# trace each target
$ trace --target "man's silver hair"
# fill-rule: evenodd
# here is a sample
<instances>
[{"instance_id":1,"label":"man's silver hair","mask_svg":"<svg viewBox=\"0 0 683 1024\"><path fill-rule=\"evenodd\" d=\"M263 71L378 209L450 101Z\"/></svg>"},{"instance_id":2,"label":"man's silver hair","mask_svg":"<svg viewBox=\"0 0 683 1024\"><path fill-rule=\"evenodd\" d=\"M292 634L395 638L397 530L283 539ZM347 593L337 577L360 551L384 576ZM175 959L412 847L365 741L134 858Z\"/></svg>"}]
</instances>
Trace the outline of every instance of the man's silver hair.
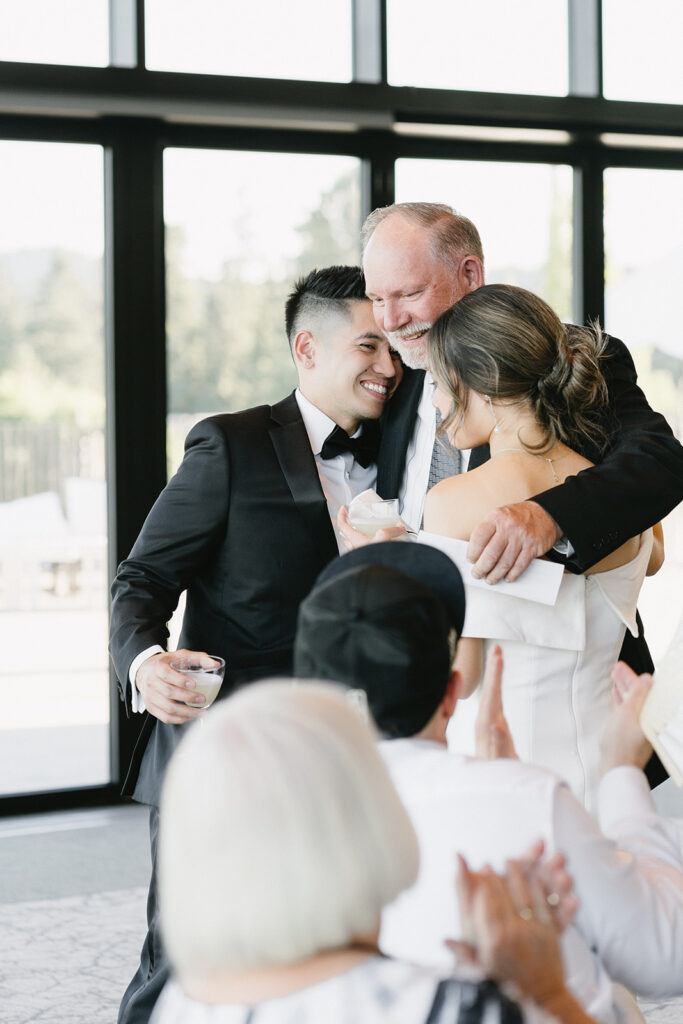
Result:
<instances>
[{"instance_id":1,"label":"man's silver hair","mask_svg":"<svg viewBox=\"0 0 683 1024\"><path fill-rule=\"evenodd\" d=\"M484 256L480 235L473 222L446 204L422 202L404 202L378 208L371 212L364 222L361 233L361 246L363 255L372 236L381 222L393 215L400 215L426 228L433 228L431 236L433 254L439 261L455 268L464 254L475 255L484 265Z\"/></svg>"}]
</instances>

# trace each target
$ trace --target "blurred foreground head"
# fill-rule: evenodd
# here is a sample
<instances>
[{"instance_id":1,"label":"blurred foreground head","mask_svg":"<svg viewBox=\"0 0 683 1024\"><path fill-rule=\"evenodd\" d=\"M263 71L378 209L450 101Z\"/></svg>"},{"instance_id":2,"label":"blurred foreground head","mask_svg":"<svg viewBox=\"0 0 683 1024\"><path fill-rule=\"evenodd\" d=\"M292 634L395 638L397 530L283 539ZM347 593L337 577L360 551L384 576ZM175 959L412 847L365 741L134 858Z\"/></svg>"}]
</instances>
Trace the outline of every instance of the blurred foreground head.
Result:
<instances>
[{"instance_id":1,"label":"blurred foreground head","mask_svg":"<svg viewBox=\"0 0 683 1024\"><path fill-rule=\"evenodd\" d=\"M382 908L416 879L418 856L414 832L375 747L375 736L335 686L307 682L304 686L284 680L251 685L208 712L202 728L192 727L170 764L162 793L159 864L160 907L169 958L182 980L202 981L239 971L292 963L326 949L341 948L377 929Z\"/></svg>"}]
</instances>

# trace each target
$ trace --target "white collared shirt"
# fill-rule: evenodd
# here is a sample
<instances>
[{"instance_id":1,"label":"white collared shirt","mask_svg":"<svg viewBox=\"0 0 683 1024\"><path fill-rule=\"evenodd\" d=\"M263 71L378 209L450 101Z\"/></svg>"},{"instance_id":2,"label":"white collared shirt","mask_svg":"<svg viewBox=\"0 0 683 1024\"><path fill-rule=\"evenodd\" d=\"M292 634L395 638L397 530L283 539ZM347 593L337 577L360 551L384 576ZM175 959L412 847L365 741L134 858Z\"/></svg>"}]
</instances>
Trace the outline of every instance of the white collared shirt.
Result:
<instances>
[{"instance_id":1,"label":"white collared shirt","mask_svg":"<svg viewBox=\"0 0 683 1024\"><path fill-rule=\"evenodd\" d=\"M340 506L349 504L356 495L369 488L374 488L377 470L374 463L365 468L356 462L351 452L346 452L326 460L321 459L320 452L325 440L336 425L333 420L315 406L296 388L295 396L309 440L340 554L345 553L346 549L336 525L336 521ZM163 648L157 644L143 651L133 660L129 672L131 687L131 711L143 713L146 709L144 701L135 684L135 677L141 664L154 654L163 652ZM359 427L353 437L360 436L363 427Z\"/></svg>"},{"instance_id":2,"label":"white collared shirt","mask_svg":"<svg viewBox=\"0 0 683 1024\"><path fill-rule=\"evenodd\" d=\"M322 489L325 496L340 555L346 552L346 548L336 526L336 521L339 510L342 505L348 506L352 499L366 489L374 488L377 473L375 463L364 469L354 458L351 452L345 452L330 459L322 460L320 452L324 442L336 425L334 421L309 401L297 388L295 395L308 436L318 472ZM352 437L359 437L363 427L359 427Z\"/></svg>"},{"instance_id":3,"label":"white collared shirt","mask_svg":"<svg viewBox=\"0 0 683 1024\"><path fill-rule=\"evenodd\" d=\"M422 527L424 504L428 483L436 430L435 408L433 404L435 382L431 374L427 369L424 376L423 392L418 407L414 430L407 449L404 474L399 491L400 513L403 520L412 531L419 531ZM469 450L462 452L461 472L465 472L469 456Z\"/></svg>"}]
</instances>

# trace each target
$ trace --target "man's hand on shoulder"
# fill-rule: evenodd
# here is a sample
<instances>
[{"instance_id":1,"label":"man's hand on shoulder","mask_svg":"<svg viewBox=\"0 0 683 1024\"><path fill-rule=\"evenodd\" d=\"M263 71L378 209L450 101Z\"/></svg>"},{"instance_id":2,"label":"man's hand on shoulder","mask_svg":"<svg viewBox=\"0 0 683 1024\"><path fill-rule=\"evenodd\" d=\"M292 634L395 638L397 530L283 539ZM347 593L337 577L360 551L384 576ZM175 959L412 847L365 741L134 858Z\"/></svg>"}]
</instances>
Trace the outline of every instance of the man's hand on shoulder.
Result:
<instances>
[{"instance_id":1,"label":"man's hand on shoulder","mask_svg":"<svg viewBox=\"0 0 683 1024\"><path fill-rule=\"evenodd\" d=\"M205 700L203 694L193 694L194 682L184 675L171 668L171 662L180 654L195 654L199 658L206 657L202 652L179 651L158 653L145 660L137 671L135 683L144 700L147 711L166 724L183 724L199 716ZM188 706L184 701L192 701L197 707Z\"/></svg>"},{"instance_id":2,"label":"man's hand on shoulder","mask_svg":"<svg viewBox=\"0 0 683 1024\"><path fill-rule=\"evenodd\" d=\"M534 501L527 500L515 504L503 506L492 511L472 532L469 543L467 557L473 564L472 575L478 579L485 579L487 583L494 584L503 579L512 583L526 570L534 558L542 556L560 539L561 531L550 515Z\"/></svg>"}]
</instances>

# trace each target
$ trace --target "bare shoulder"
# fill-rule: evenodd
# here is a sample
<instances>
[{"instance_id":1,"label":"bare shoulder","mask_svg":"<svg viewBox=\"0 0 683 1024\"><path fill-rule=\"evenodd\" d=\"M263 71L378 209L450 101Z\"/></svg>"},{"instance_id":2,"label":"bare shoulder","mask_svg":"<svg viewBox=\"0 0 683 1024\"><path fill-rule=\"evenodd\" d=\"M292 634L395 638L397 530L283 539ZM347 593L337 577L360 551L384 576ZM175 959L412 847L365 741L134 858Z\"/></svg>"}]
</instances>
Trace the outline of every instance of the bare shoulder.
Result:
<instances>
[{"instance_id":1,"label":"bare shoulder","mask_svg":"<svg viewBox=\"0 0 683 1024\"><path fill-rule=\"evenodd\" d=\"M490 497L485 486L487 474L480 473L487 467L483 466L466 473L445 479L433 487L426 495L424 513L424 528L429 532L464 540L468 540L473 529L491 509Z\"/></svg>"}]
</instances>

